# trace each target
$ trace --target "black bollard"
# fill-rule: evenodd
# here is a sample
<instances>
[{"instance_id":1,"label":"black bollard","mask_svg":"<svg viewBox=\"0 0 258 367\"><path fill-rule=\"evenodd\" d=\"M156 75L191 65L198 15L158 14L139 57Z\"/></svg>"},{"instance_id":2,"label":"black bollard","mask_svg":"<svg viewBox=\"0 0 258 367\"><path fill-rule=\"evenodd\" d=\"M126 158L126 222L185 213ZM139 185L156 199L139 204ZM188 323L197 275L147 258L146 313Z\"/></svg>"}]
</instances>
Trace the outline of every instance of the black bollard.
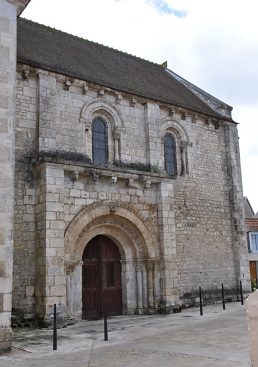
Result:
<instances>
[{"instance_id":1,"label":"black bollard","mask_svg":"<svg viewBox=\"0 0 258 367\"><path fill-rule=\"evenodd\" d=\"M224 291L224 287L222 282L221 286L222 292L222 300L223 310L225 310L226 309L225 304Z\"/></svg>"},{"instance_id":2,"label":"black bollard","mask_svg":"<svg viewBox=\"0 0 258 367\"><path fill-rule=\"evenodd\" d=\"M104 341L108 341L108 329L107 322L107 318L105 310L104 310L103 314L104 318Z\"/></svg>"},{"instance_id":3,"label":"black bollard","mask_svg":"<svg viewBox=\"0 0 258 367\"><path fill-rule=\"evenodd\" d=\"M53 326L53 350L57 350L57 324L56 309L56 304L54 304L54 311Z\"/></svg>"},{"instance_id":4,"label":"black bollard","mask_svg":"<svg viewBox=\"0 0 258 367\"><path fill-rule=\"evenodd\" d=\"M203 311L202 298L202 291L200 286L199 288L199 296L200 310L200 315L202 316L203 315Z\"/></svg>"},{"instance_id":5,"label":"black bollard","mask_svg":"<svg viewBox=\"0 0 258 367\"><path fill-rule=\"evenodd\" d=\"M244 305L243 294L242 286L242 282L240 279L240 291L241 301L241 305Z\"/></svg>"}]
</instances>

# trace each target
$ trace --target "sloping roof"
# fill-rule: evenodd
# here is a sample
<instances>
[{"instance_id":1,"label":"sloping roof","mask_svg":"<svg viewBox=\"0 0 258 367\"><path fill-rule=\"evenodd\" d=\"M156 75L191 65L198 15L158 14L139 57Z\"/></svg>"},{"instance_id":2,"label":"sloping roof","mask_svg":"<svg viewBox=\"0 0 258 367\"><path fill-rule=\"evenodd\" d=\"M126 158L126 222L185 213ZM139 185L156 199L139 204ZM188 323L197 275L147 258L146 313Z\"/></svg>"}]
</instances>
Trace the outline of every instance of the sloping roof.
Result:
<instances>
[{"instance_id":1,"label":"sloping roof","mask_svg":"<svg viewBox=\"0 0 258 367\"><path fill-rule=\"evenodd\" d=\"M247 197L244 197L244 206L245 218L253 218L255 214L251 205Z\"/></svg>"},{"instance_id":2,"label":"sloping roof","mask_svg":"<svg viewBox=\"0 0 258 367\"><path fill-rule=\"evenodd\" d=\"M21 0L17 10L18 10L18 16L20 16L22 12L23 12L30 2L32 0Z\"/></svg>"},{"instance_id":3,"label":"sloping roof","mask_svg":"<svg viewBox=\"0 0 258 367\"><path fill-rule=\"evenodd\" d=\"M231 113L233 109L233 108L224 102L213 96L207 92L188 81L180 76L174 72L168 69L169 74L170 73L178 80L182 83L195 94L200 98L206 102L211 106L212 105L216 112L220 113L221 114L226 117L231 117Z\"/></svg>"},{"instance_id":4,"label":"sloping roof","mask_svg":"<svg viewBox=\"0 0 258 367\"><path fill-rule=\"evenodd\" d=\"M44 26L22 18L18 18L18 32L17 61L28 65L37 67L108 87L121 91L184 108L214 117L232 121L232 118L227 118L216 112L169 73L161 66L156 64L96 43Z\"/></svg>"},{"instance_id":5,"label":"sloping roof","mask_svg":"<svg viewBox=\"0 0 258 367\"><path fill-rule=\"evenodd\" d=\"M258 218L247 218L246 220L247 232L255 231L255 232L257 231L258 233Z\"/></svg>"}]
</instances>

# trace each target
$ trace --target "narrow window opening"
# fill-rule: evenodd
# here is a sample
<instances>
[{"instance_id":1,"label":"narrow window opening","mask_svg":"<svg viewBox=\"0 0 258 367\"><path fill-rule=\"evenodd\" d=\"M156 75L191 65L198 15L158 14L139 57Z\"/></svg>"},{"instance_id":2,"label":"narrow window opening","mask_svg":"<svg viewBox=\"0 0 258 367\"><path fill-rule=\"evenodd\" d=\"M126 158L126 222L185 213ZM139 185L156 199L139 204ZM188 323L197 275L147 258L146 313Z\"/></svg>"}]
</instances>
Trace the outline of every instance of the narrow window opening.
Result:
<instances>
[{"instance_id":1,"label":"narrow window opening","mask_svg":"<svg viewBox=\"0 0 258 367\"><path fill-rule=\"evenodd\" d=\"M92 131L92 139L93 159L93 163L98 164L106 164L108 160L108 154L107 133L107 127L105 122L100 118L96 118L93 122Z\"/></svg>"},{"instance_id":2,"label":"narrow window opening","mask_svg":"<svg viewBox=\"0 0 258 367\"><path fill-rule=\"evenodd\" d=\"M166 134L164 138L164 153L165 167L166 173L170 176L174 176L177 174L176 155L176 143L175 139L172 135L168 134Z\"/></svg>"}]
</instances>

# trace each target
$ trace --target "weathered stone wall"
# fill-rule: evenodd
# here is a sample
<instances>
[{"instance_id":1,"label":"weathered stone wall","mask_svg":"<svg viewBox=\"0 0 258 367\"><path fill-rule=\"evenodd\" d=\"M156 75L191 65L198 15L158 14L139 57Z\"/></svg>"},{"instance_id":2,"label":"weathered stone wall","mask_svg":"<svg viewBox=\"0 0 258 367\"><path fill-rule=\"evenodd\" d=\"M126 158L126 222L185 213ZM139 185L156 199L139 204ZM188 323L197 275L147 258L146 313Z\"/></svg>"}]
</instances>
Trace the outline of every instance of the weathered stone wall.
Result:
<instances>
[{"instance_id":1,"label":"weathered stone wall","mask_svg":"<svg viewBox=\"0 0 258 367\"><path fill-rule=\"evenodd\" d=\"M226 288L234 288L237 280L234 256L234 244L231 222L231 213L229 201L228 170L225 146L224 125L217 129L211 124L201 124L197 121L195 125L188 126L189 136L192 145L188 152L191 157L191 168L189 176L176 182L175 197L177 205L176 216L177 252L179 267L179 282L182 294L186 294L198 289L197 285L210 289L218 287L223 283Z\"/></svg>"},{"instance_id":2,"label":"weathered stone wall","mask_svg":"<svg viewBox=\"0 0 258 367\"><path fill-rule=\"evenodd\" d=\"M15 242L15 307L29 313L35 308L34 287L38 281L36 293L36 309L39 314L49 313L54 299L64 306L68 286L65 282L65 263L71 269L80 259L72 260L72 249L66 254L64 236L70 225L84 209L98 203L114 203L127 205L129 209L138 213L148 228L152 228L153 240L158 250L155 256L155 270L149 264L139 265L140 256L135 257L137 264L136 275L143 283L143 291L147 286L146 295L138 294L142 302L156 303L155 307L168 308L177 302L179 295L184 302L188 302L199 285L208 290L215 291L223 281L226 288L235 289L238 279L247 280L247 251L242 235L242 216L241 207L242 193L238 146L236 128L233 123L211 120L206 117L166 106L91 84L87 84L78 80L70 81L66 77L19 65L18 70L17 105L16 221ZM92 153L91 121L97 116L104 118L108 125L109 164L105 167L91 165ZM165 173L163 137L168 131L174 135L177 143L177 178L168 178ZM155 287L156 300L146 300ZM130 297L135 297L133 291L129 290ZM78 283L80 271L76 269ZM228 128L232 132L229 140ZM76 236L84 236L83 231ZM231 149L229 141L234 145Z\"/></svg>"},{"instance_id":3,"label":"weathered stone wall","mask_svg":"<svg viewBox=\"0 0 258 367\"><path fill-rule=\"evenodd\" d=\"M26 314L26 318L33 318L35 301L34 299L35 285L35 235L36 231L35 220L36 189L35 180L35 176L32 169L33 162L37 150L38 142L37 122L38 118L37 77L26 78L24 73L17 73L16 100L16 145L15 154L16 158L15 173L15 214L14 237L14 269L13 276L14 280L13 307L15 314L21 315Z\"/></svg>"},{"instance_id":4,"label":"weathered stone wall","mask_svg":"<svg viewBox=\"0 0 258 367\"><path fill-rule=\"evenodd\" d=\"M0 184L0 353L11 348L12 334L11 328L12 290L13 250L13 238L14 192L14 166L15 162L14 151L14 143L15 135L14 131L15 125L15 110L16 58L16 29L17 9L25 4L25 1L12 1L2 0L0 3L0 169L1 173Z\"/></svg>"}]
</instances>

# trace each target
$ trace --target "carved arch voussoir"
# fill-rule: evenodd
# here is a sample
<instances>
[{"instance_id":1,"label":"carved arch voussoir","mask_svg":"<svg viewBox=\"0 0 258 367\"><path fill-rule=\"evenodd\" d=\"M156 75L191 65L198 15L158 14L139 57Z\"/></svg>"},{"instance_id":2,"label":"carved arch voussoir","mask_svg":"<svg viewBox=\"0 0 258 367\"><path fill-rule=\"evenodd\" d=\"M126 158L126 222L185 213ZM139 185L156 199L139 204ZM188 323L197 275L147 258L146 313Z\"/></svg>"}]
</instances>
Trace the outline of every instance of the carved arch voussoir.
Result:
<instances>
[{"instance_id":1,"label":"carved arch voussoir","mask_svg":"<svg viewBox=\"0 0 258 367\"><path fill-rule=\"evenodd\" d=\"M113 127L123 128L124 126L124 122L123 117L121 113L116 107L114 104L108 101L98 100L97 100L86 102L82 108L79 121L82 123L90 124L94 117L99 113L105 116L110 123L113 124Z\"/></svg>"},{"instance_id":2,"label":"carved arch voussoir","mask_svg":"<svg viewBox=\"0 0 258 367\"><path fill-rule=\"evenodd\" d=\"M162 119L161 118L160 123L161 128L160 131L161 137L163 137L167 132L171 131L176 137L179 143L180 142L181 143L182 142L187 144L188 146L189 140L188 136L185 130L177 119L169 117L166 117Z\"/></svg>"},{"instance_id":3,"label":"carved arch voussoir","mask_svg":"<svg viewBox=\"0 0 258 367\"><path fill-rule=\"evenodd\" d=\"M157 246L157 238L152 228L141 215L138 211L129 204L117 203L106 201L107 202L95 203L82 209L75 217L69 225L65 233L65 249L67 260L72 259L77 260L81 255L83 247L92 236L99 234L113 236L112 240L116 240L116 230L118 238L128 238L128 244L130 241L132 247L130 251L125 248L121 249L126 253L132 252L131 253L130 257L135 257L137 253L151 258L155 258L159 257L159 252Z\"/></svg>"}]
</instances>

